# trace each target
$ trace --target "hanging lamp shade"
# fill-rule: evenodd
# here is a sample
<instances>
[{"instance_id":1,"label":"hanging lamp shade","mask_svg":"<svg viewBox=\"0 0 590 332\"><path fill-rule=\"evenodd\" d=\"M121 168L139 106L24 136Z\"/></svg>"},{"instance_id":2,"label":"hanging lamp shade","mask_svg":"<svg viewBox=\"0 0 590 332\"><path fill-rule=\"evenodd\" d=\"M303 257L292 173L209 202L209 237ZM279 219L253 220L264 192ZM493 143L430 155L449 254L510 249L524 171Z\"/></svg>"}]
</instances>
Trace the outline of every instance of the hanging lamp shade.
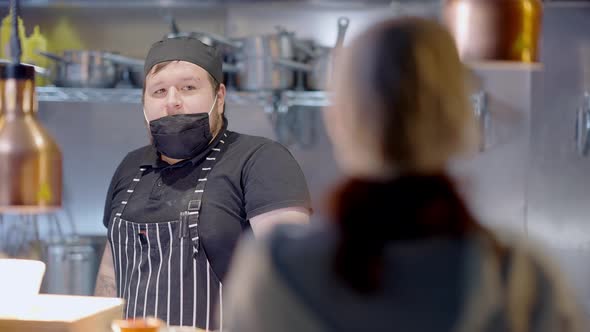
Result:
<instances>
[{"instance_id":1,"label":"hanging lamp shade","mask_svg":"<svg viewBox=\"0 0 590 332\"><path fill-rule=\"evenodd\" d=\"M525 63L539 63L539 43L543 10L541 0L445 0L443 8L443 20L453 35L459 52L462 59L467 62L488 61L505 61Z\"/></svg>"},{"instance_id":2,"label":"hanging lamp shade","mask_svg":"<svg viewBox=\"0 0 590 332\"><path fill-rule=\"evenodd\" d=\"M20 213L33 214L50 212L61 207L62 201L62 162L61 153L55 141L42 126L37 117L37 104L34 81L35 75L33 67L20 64L11 64L0 64L0 213Z\"/></svg>"},{"instance_id":3,"label":"hanging lamp shade","mask_svg":"<svg viewBox=\"0 0 590 332\"><path fill-rule=\"evenodd\" d=\"M0 213L34 214L51 212L61 207L62 201L62 160L61 153L55 141L42 126L37 117L37 103L35 87L35 75L34 68L20 63L22 53L17 21L19 14L19 0L10 0L10 11L12 18L12 27L10 45L11 63L0 64Z\"/></svg>"}]
</instances>

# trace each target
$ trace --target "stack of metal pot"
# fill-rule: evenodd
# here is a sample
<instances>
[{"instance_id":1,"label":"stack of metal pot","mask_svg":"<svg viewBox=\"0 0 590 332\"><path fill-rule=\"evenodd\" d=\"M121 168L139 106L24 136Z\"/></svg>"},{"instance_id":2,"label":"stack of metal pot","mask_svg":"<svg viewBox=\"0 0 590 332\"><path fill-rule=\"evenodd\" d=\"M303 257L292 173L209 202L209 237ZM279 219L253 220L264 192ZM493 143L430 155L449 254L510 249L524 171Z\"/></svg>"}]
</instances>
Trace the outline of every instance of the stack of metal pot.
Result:
<instances>
[{"instance_id":1,"label":"stack of metal pot","mask_svg":"<svg viewBox=\"0 0 590 332\"><path fill-rule=\"evenodd\" d=\"M296 39L293 33L279 27L276 33L272 34L258 35L232 40L206 33L194 32L195 35L208 37L217 44L223 45L231 49L235 55L235 63L231 67L227 66L226 72L236 72L237 80L237 87L241 90L249 91L270 90L282 90L294 88L295 72L302 71L306 73L306 88L313 90L321 90L325 89L332 70L332 47L327 47L316 45L310 46ZM338 21L338 35L335 47L341 47L349 22L349 18L341 17ZM310 58L307 63L295 61L295 55L297 50L307 53Z\"/></svg>"}]
</instances>

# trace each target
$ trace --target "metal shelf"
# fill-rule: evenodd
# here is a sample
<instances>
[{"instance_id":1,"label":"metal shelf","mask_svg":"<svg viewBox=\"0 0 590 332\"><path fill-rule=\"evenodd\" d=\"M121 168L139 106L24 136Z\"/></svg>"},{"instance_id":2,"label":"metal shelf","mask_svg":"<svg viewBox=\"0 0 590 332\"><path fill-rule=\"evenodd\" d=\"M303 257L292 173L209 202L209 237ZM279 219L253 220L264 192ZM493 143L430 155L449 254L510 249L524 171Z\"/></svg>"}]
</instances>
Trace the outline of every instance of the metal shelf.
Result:
<instances>
[{"instance_id":1,"label":"metal shelf","mask_svg":"<svg viewBox=\"0 0 590 332\"><path fill-rule=\"evenodd\" d=\"M100 103L140 103L142 90L141 89L123 88L109 89L87 88L72 88L50 87L36 87L38 102L77 102Z\"/></svg>"},{"instance_id":2,"label":"metal shelf","mask_svg":"<svg viewBox=\"0 0 590 332\"><path fill-rule=\"evenodd\" d=\"M38 102L60 102L64 103L71 102L102 103L124 103L137 104L141 103L141 89L127 88L102 89L94 88L73 88L51 87L36 87ZM265 107L273 104L277 106L279 111L286 111L289 107L294 106L322 107L328 105L328 99L327 94L323 91L280 91L276 92L268 91L255 92L233 91L229 90L226 98L229 103L233 103L241 105L259 105Z\"/></svg>"},{"instance_id":3,"label":"metal shelf","mask_svg":"<svg viewBox=\"0 0 590 332\"><path fill-rule=\"evenodd\" d=\"M279 108L278 109L279 112L284 112L288 111L288 108L292 106L322 107L329 106L330 102L328 93L324 91L283 91L280 95L280 99L278 103Z\"/></svg>"},{"instance_id":4,"label":"metal shelf","mask_svg":"<svg viewBox=\"0 0 590 332\"><path fill-rule=\"evenodd\" d=\"M287 112L290 107L294 106L315 107L319 108L329 106L330 102L330 95L325 91L296 91L292 90L276 91L258 91L254 92L236 91L228 90L226 97L227 102L239 105L256 105L267 108L270 107L280 112ZM73 102L98 103L122 103L137 104L141 103L141 89L129 88L100 89L96 88L73 88L51 87L36 87L38 102L60 102L64 103ZM481 91L471 96L471 101L476 109L481 108L482 98L485 93Z\"/></svg>"},{"instance_id":5,"label":"metal shelf","mask_svg":"<svg viewBox=\"0 0 590 332\"><path fill-rule=\"evenodd\" d=\"M73 9L93 9L104 8L108 9L115 8L151 9L156 8L184 8L209 9L224 8L230 6L258 6L263 5L276 7L281 6L285 7L292 6L312 6L318 8L358 8L374 6L385 7L390 6L392 0L251 0L247 1L239 0L168 0L164 1L160 0L127 0L123 1L115 0L22 0L20 5L26 8L54 8L63 10L68 8ZM8 0L0 0L0 4L8 4ZM424 2L433 2L437 0L421 0ZM406 3L409 0L401 1L396 2Z\"/></svg>"}]
</instances>

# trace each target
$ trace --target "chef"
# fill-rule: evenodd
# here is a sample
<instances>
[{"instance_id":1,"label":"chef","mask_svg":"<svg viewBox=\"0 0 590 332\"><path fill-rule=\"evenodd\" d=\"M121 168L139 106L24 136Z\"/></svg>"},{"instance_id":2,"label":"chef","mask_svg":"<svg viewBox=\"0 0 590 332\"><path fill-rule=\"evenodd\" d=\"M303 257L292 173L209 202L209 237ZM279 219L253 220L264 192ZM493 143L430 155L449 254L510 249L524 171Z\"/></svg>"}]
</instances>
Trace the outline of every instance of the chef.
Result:
<instances>
[{"instance_id":1,"label":"chef","mask_svg":"<svg viewBox=\"0 0 590 332\"><path fill-rule=\"evenodd\" d=\"M219 51L193 38L182 37L162 40L152 45L146 57L144 72L143 112L151 135L151 144L128 153L116 170L107 193L103 222L107 230L108 241L98 275L96 290L98 296L117 296L126 299L124 317L156 316L170 325L194 326L207 329L222 329L223 312L216 310L223 293L223 282L234 247L241 233L252 230L255 236L266 232L278 223L307 223L309 219L310 201L305 179L298 164L286 148L268 139L228 131L228 121L224 115L226 90L222 80L222 61Z\"/></svg>"}]
</instances>

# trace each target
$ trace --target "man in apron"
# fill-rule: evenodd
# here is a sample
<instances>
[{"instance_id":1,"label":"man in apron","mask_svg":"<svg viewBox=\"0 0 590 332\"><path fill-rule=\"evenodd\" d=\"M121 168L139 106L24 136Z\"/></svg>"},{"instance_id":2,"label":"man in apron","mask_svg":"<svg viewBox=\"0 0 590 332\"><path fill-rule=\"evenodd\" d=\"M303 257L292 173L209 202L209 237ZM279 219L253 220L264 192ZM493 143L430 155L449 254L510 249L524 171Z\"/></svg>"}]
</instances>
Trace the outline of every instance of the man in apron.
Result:
<instances>
[{"instance_id":1,"label":"man in apron","mask_svg":"<svg viewBox=\"0 0 590 332\"><path fill-rule=\"evenodd\" d=\"M237 240L241 233L250 229L258 236L279 222L307 223L309 219L310 206L308 189L302 171L286 148L268 139L240 134L227 130L227 120L224 115L226 89L222 83L222 60L219 52L195 39L183 37L163 40L152 45L146 58L143 100L143 112L151 134L152 144L131 152L123 160L113 176L106 199L104 219L108 240L97 280L96 295L125 298L124 317L156 316L170 325L194 326L209 329L223 329L223 312L217 309L223 293L223 281Z\"/></svg>"}]
</instances>

